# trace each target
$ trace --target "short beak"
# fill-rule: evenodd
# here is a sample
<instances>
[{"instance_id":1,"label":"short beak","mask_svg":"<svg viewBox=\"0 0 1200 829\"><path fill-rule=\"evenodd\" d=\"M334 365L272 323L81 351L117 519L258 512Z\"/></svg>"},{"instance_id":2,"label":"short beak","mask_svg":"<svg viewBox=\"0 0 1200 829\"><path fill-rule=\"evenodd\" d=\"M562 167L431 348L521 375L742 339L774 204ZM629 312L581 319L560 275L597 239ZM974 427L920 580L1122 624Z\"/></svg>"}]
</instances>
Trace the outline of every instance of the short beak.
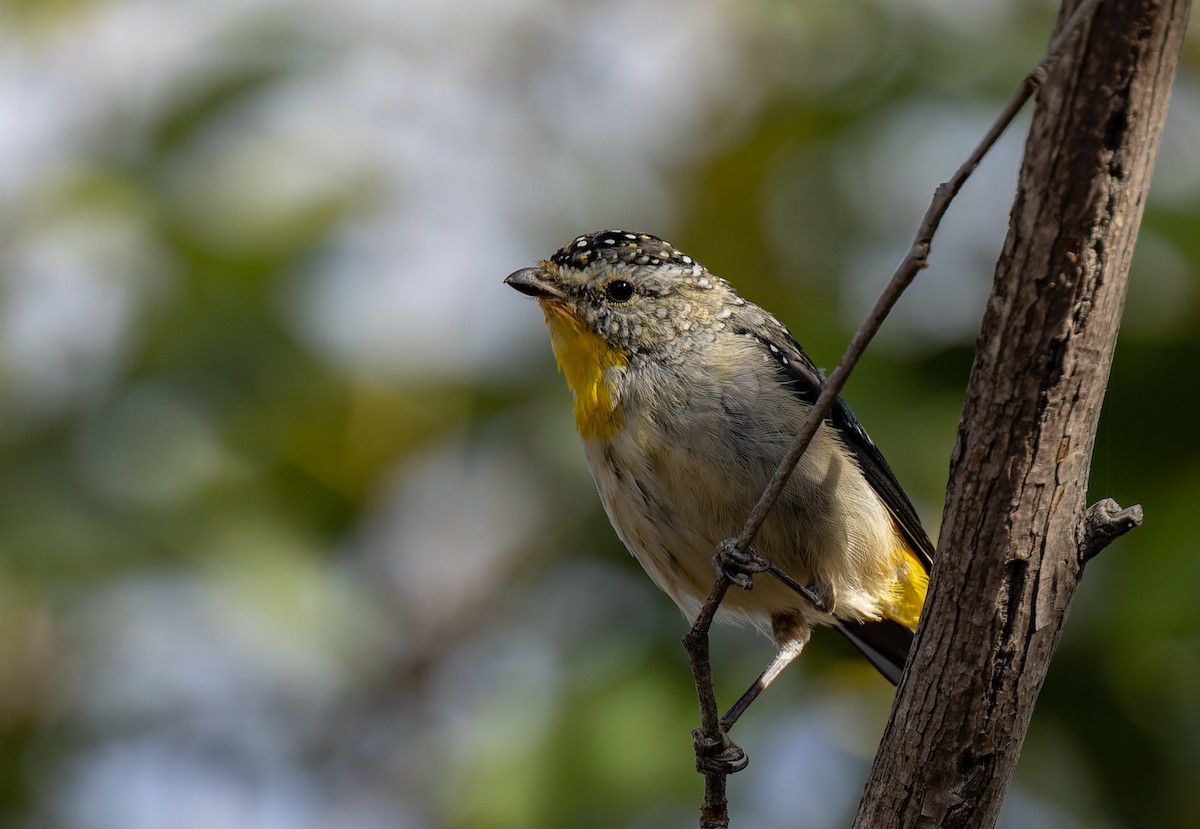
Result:
<instances>
[{"instance_id":1,"label":"short beak","mask_svg":"<svg viewBox=\"0 0 1200 829\"><path fill-rule=\"evenodd\" d=\"M544 271L538 268L525 268L511 274L505 278L504 282L524 294L537 298L554 298L561 299L564 295L546 280Z\"/></svg>"}]
</instances>

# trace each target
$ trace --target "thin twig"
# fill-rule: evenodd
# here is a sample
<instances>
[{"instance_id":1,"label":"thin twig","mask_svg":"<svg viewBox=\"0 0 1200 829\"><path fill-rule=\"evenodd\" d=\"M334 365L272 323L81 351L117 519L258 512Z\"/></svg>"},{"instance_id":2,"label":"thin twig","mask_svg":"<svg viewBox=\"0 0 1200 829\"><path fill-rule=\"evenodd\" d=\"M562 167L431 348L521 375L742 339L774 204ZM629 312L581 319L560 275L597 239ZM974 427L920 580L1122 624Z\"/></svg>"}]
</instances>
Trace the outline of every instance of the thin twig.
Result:
<instances>
[{"instance_id":1,"label":"thin twig","mask_svg":"<svg viewBox=\"0 0 1200 829\"><path fill-rule=\"evenodd\" d=\"M744 550L749 547L785 486L800 458L811 442L826 414L840 393L853 369L896 302L921 269L926 268L932 240L949 205L964 184L1034 92L1042 86L1050 68L1062 53L1073 34L1099 0L1084 0L1051 42L1042 58L1023 80L982 140L949 181L938 187L914 239L912 247L853 338L840 362L825 382L806 422L746 521L734 544L736 549Z\"/></svg>"},{"instance_id":2,"label":"thin twig","mask_svg":"<svg viewBox=\"0 0 1200 829\"><path fill-rule=\"evenodd\" d=\"M731 584L730 580L722 574L713 586L707 599L689 631L683 638L683 644L690 658L697 687L702 730L711 736L715 736L718 723L719 714L712 681L711 667L708 661L709 647L708 636L717 608Z\"/></svg>"},{"instance_id":3,"label":"thin twig","mask_svg":"<svg viewBox=\"0 0 1200 829\"><path fill-rule=\"evenodd\" d=\"M726 789L727 775L737 769L712 763L701 765L702 746L707 746L707 754L714 754L713 749L727 742L719 723L719 716L709 654L709 633L717 608L731 584L730 579L722 572L714 584L707 599L689 631L682 640L691 664L701 713L701 727L693 735L698 770L705 776L705 790L701 808L700 829L728 829L729 823Z\"/></svg>"}]
</instances>

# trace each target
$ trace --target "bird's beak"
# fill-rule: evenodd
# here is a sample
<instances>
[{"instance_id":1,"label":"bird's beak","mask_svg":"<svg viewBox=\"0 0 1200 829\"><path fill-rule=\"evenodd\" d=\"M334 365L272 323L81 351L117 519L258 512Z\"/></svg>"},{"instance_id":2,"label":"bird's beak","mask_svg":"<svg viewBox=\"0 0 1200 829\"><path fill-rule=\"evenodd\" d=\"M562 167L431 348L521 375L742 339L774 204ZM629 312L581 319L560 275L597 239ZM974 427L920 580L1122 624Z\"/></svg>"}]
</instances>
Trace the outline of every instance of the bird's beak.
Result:
<instances>
[{"instance_id":1,"label":"bird's beak","mask_svg":"<svg viewBox=\"0 0 1200 829\"><path fill-rule=\"evenodd\" d=\"M540 299L563 299L563 293L547 281L545 272L539 268L525 268L512 273L504 279L504 283L509 285L524 294Z\"/></svg>"}]
</instances>

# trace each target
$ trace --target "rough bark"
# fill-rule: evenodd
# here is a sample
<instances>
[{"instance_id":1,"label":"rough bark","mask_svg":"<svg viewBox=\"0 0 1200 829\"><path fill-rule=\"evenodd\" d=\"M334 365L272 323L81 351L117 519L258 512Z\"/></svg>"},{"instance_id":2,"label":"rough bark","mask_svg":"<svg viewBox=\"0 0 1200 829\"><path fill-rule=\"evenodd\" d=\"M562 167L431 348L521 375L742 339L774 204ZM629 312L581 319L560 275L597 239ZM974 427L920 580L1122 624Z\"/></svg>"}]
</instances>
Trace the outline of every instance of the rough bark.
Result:
<instances>
[{"instance_id":1,"label":"rough bark","mask_svg":"<svg viewBox=\"0 0 1200 829\"><path fill-rule=\"evenodd\" d=\"M994 825L1082 570L1106 531L1094 529L1099 510L1084 510L1094 437L1124 301L1127 275L1189 11L1188 0L1105 0L1046 81L1035 110L1006 241L985 312L950 475L938 558L917 641L855 820L854 827L989 827ZM1068 2L1059 18L1064 20L1076 3Z\"/></svg>"}]
</instances>

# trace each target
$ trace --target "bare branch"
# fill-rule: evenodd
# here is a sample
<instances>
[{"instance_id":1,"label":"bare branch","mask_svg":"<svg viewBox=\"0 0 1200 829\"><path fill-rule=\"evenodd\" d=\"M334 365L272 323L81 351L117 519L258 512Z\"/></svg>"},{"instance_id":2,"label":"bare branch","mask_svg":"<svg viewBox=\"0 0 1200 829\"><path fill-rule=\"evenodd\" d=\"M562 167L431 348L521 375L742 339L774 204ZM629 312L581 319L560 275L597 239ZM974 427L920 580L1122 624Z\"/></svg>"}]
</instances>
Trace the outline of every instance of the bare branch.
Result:
<instances>
[{"instance_id":1,"label":"bare branch","mask_svg":"<svg viewBox=\"0 0 1200 829\"><path fill-rule=\"evenodd\" d=\"M1126 0L1097 4L1086 30L1048 74L1033 116L1008 233L982 323L951 466L939 548L914 646L853 825L873 829L991 827L997 819L1087 558L1140 520L1140 508L1122 511L1114 504L1084 510L1095 436L1124 304L1128 273L1189 14L1188 0Z\"/></svg>"},{"instance_id":2,"label":"bare branch","mask_svg":"<svg viewBox=\"0 0 1200 829\"><path fill-rule=\"evenodd\" d=\"M1089 507L1080 520L1080 534L1079 548L1080 562L1085 563L1095 556L1120 536L1141 525L1144 515L1142 505L1135 505L1122 509L1116 501L1110 498L1105 498Z\"/></svg>"}]
</instances>

